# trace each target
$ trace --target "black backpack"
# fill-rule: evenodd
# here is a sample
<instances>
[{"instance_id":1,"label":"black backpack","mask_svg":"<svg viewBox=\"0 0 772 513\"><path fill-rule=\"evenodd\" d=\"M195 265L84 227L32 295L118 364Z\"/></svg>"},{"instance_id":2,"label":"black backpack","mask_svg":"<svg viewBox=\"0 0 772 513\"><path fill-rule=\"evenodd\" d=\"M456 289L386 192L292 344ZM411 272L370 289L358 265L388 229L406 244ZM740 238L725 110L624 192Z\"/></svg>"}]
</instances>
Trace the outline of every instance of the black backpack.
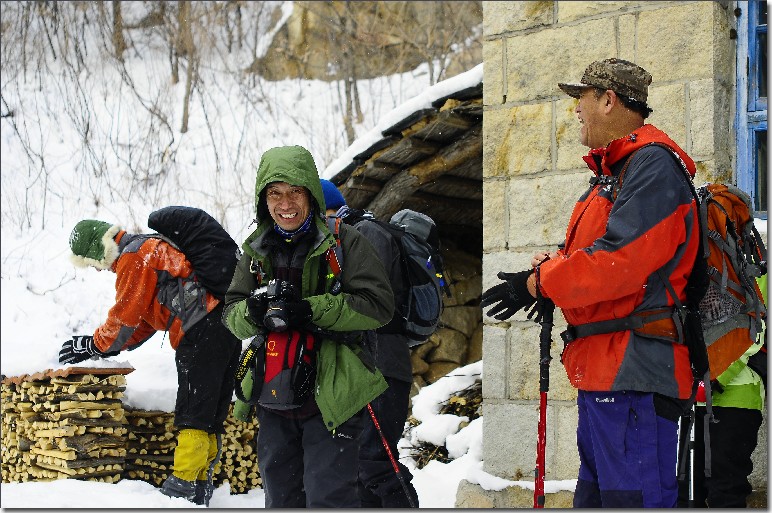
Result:
<instances>
[{"instance_id":1,"label":"black backpack","mask_svg":"<svg viewBox=\"0 0 772 513\"><path fill-rule=\"evenodd\" d=\"M407 290L405 302L396 305L394 316L390 322L376 331L383 333L397 333L405 335L409 338L408 346L413 347L423 343L436 331L443 308L442 293L450 297L450 292L444 278L444 268L440 250L440 243L435 222L428 216L409 209L404 209L396 213L388 223L374 218L371 212L358 209L348 209L342 218L334 216L328 216L328 225L337 241L339 236L338 227L341 221L353 226L363 220L376 223L394 237L400 250L403 283L394 289ZM333 249L342 270L343 259L339 244Z\"/></svg>"},{"instance_id":2,"label":"black backpack","mask_svg":"<svg viewBox=\"0 0 772 513\"><path fill-rule=\"evenodd\" d=\"M183 253L191 264L200 283L211 293L222 301L234 274L239 252L238 246L217 220L204 211L198 208L182 206L168 206L152 212L148 218L148 226L159 233L164 240L171 243Z\"/></svg>"}]
</instances>

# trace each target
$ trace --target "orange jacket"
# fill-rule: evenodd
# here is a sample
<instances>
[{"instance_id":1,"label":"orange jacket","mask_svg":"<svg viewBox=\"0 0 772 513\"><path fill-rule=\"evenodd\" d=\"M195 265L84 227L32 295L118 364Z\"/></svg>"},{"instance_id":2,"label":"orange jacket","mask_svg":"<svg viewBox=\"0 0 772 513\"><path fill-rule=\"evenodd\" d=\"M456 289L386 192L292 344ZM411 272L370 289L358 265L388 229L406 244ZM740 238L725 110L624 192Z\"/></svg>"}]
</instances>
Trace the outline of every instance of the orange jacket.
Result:
<instances>
[{"instance_id":1,"label":"orange jacket","mask_svg":"<svg viewBox=\"0 0 772 513\"><path fill-rule=\"evenodd\" d=\"M616 199L612 198L614 185L608 181L596 183L579 199L571 216L566 233L565 246L558 251L559 257L542 263L538 272L540 291L560 307L567 322L573 325L626 317L635 312L673 306L673 302L656 270L663 268L681 302L685 300L685 288L698 248L697 207L683 173L670 151L657 146L649 146L640 150L630 161ZM687 347L682 344L647 338L628 330L579 338L567 344L561 358L572 386L587 391L630 390L660 393L672 397L689 398L692 380ZM652 142L663 143L677 153L693 177L695 170L694 162L665 134L651 125L645 125L629 135L611 142L606 148L592 150L585 160L598 177L617 177L631 152Z\"/></svg>"},{"instance_id":2,"label":"orange jacket","mask_svg":"<svg viewBox=\"0 0 772 513\"><path fill-rule=\"evenodd\" d=\"M159 301L159 286L167 276L186 278L192 273L192 266L183 253L161 239L128 235L124 230L115 236L122 251L110 270L116 273L116 298L115 303L108 312L108 319L94 332L94 343L101 352L111 352L135 347L144 342L157 331L168 331L172 348L176 349L184 335L182 320L177 316L172 316L170 309ZM206 312L211 312L220 301L206 291ZM169 325L170 315L173 319Z\"/></svg>"}]
</instances>

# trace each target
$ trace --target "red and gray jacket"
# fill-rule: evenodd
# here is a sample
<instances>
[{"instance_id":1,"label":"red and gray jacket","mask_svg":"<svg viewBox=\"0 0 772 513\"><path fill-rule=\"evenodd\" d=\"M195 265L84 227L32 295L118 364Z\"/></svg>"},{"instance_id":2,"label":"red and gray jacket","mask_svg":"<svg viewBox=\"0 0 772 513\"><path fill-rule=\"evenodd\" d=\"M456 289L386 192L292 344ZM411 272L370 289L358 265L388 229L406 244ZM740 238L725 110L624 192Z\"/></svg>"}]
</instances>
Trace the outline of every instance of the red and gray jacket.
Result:
<instances>
[{"instance_id":1,"label":"red and gray jacket","mask_svg":"<svg viewBox=\"0 0 772 513\"><path fill-rule=\"evenodd\" d=\"M693 380L689 359L670 289L684 303L686 284L697 254L699 239L696 204L682 167L693 177L696 166L685 152L663 132L651 125L645 125L628 135L611 142L607 147L593 150L584 159L595 174L588 190L578 201L570 218L563 247L558 252L559 257L542 263L538 272L540 292L561 308L569 328L618 319L634 319L639 316L658 320L635 330L627 329L585 336L574 330L560 357L573 387L588 391L636 390L685 399L690 396ZM624 175L621 186L617 183L620 173Z\"/></svg>"},{"instance_id":2,"label":"red and gray jacket","mask_svg":"<svg viewBox=\"0 0 772 513\"><path fill-rule=\"evenodd\" d=\"M219 304L219 300L192 280L193 269L184 254L165 241L154 236L134 235L121 231L115 236L121 252L110 270L116 273L116 302L109 310L107 320L94 332L94 343L101 352L110 352L135 348L147 340L158 331L168 331L172 348L176 350L185 332Z\"/></svg>"}]
</instances>

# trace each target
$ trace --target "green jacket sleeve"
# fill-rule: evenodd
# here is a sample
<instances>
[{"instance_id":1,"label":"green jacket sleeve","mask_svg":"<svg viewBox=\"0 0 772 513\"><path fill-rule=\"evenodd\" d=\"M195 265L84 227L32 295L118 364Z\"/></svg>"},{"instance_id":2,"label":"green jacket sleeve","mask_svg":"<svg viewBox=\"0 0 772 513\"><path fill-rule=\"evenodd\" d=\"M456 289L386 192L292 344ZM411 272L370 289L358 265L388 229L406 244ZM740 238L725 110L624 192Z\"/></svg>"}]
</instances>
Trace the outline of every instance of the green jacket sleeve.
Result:
<instances>
[{"instance_id":1,"label":"green jacket sleeve","mask_svg":"<svg viewBox=\"0 0 772 513\"><path fill-rule=\"evenodd\" d=\"M341 283L342 293L337 295L327 293L306 298L312 306L312 322L321 328L333 331L351 331L376 329L390 321L394 311L394 298L387 272L370 242L353 228L342 224L340 234L344 259L342 272L338 278Z\"/></svg>"},{"instance_id":2,"label":"green jacket sleeve","mask_svg":"<svg viewBox=\"0 0 772 513\"><path fill-rule=\"evenodd\" d=\"M258 286L257 280L250 271L251 258L248 254L243 254L237 264L235 272L225 298L225 307L223 313L223 322L234 335L241 340L247 339L257 334L258 328L247 316L246 300Z\"/></svg>"}]
</instances>

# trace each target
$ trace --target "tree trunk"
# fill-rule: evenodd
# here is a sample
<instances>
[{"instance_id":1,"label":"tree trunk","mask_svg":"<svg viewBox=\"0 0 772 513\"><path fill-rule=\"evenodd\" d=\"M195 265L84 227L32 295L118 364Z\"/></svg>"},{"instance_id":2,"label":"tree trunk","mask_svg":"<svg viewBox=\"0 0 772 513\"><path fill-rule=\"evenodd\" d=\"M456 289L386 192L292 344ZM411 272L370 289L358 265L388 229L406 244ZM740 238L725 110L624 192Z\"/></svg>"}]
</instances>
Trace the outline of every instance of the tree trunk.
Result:
<instances>
[{"instance_id":1,"label":"tree trunk","mask_svg":"<svg viewBox=\"0 0 772 513\"><path fill-rule=\"evenodd\" d=\"M122 2L121 0L112 0L113 12L112 35L112 41L116 58L122 60L123 54L127 48L126 42L123 33L123 23L121 6Z\"/></svg>"}]
</instances>

